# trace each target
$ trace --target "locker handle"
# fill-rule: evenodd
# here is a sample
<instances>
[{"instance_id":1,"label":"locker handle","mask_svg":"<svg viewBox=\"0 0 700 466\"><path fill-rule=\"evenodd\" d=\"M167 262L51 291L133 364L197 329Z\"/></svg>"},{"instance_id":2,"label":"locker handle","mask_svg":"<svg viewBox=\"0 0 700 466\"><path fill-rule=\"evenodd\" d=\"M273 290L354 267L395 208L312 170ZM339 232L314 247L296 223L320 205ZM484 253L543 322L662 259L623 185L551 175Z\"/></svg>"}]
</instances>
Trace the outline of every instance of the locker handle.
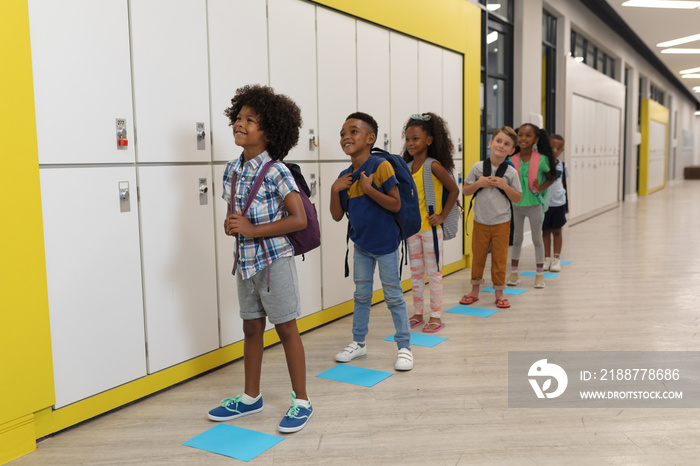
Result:
<instances>
[{"instance_id":1,"label":"locker handle","mask_svg":"<svg viewBox=\"0 0 700 466\"><path fill-rule=\"evenodd\" d=\"M204 194L208 192L208 186L200 186L199 189L200 194Z\"/></svg>"}]
</instances>

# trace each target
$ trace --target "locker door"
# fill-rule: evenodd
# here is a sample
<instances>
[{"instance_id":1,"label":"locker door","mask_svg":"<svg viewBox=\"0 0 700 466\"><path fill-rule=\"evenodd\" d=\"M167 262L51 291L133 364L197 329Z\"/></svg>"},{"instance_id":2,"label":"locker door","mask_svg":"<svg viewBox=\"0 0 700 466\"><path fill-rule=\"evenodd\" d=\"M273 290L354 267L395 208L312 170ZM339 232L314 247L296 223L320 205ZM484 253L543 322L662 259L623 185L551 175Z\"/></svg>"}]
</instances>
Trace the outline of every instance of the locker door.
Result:
<instances>
[{"instance_id":1,"label":"locker door","mask_svg":"<svg viewBox=\"0 0 700 466\"><path fill-rule=\"evenodd\" d=\"M402 132L404 124L412 114L419 112L418 99L418 41L393 32L390 34L391 92L391 123L390 144L392 153L400 153L404 145Z\"/></svg>"},{"instance_id":2,"label":"locker door","mask_svg":"<svg viewBox=\"0 0 700 466\"><path fill-rule=\"evenodd\" d=\"M319 158L326 160L335 160L348 161L349 157L341 150L338 143L340 130L347 116L357 110L356 54L355 20L347 16L339 14L323 8L317 8L318 97L318 106Z\"/></svg>"},{"instance_id":3,"label":"locker door","mask_svg":"<svg viewBox=\"0 0 700 466\"><path fill-rule=\"evenodd\" d=\"M319 216L321 231L321 262L323 277L323 292L322 296L323 310L353 299L354 285L352 278L353 248L351 241L349 255L350 277L344 279L344 264L346 248L345 243L347 231L347 220L345 216L340 222L336 222L332 219L328 205L328 201L326 201L319 210ZM330 200L331 185L337 178L340 172L349 167L349 162L330 162L320 164L320 178L322 182L320 186L321 200Z\"/></svg>"},{"instance_id":4,"label":"locker door","mask_svg":"<svg viewBox=\"0 0 700 466\"><path fill-rule=\"evenodd\" d=\"M268 84L267 31L266 5L264 1L248 2L233 2L229 0L208 0L208 30L209 44L211 109L212 113L211 127L213 160L228 161L241 153L241 149L235 146L229 121L223 113L231 104L231 99L238 88L248 84Z\"/></svg>"},{"instance_id":5,"label":"locker door","mask_svg":"<svg viewBox=\"0 0 700 466\"><path fill-rule=\"evenodd\" d=\"M459 54L445 50L442 50L443 74L443 94L442 98L443 116L448 125L455 150L454 155L455 165L454 176L460 189L459 202L464 206L464 198L461 194L461 189L463 174L463 57ZM449 264L462 259L464 252L463 241L463 230L464 222L462 217L459 223L459 230L457 236L451 240L444 242L444 264Z\"/></svg>"},{"instance_id":6,"label":"locker door","mask_svg":"<svg viewBox=\"0 0 700 466\"><path fill-rule=\"evenodd\" d=\"M194 162L211 160L209 112L209 77L208 70L206 0L131 0L131 20L134 99L137 122L138 142L137 158L139 162Z\"/></svg>"},{"instance_id":7,"label":"locker door","mask_svg":"<svg viewBox=\"0 0 700 466\"><path fill-rule=\"evenodd\" d=\"M268 0L268 9L270 85L277 91L287 95L294 100L301 110L303 121L298 145L290 151L287 160L318 160L318 150L313 141L318 142L317 89L316 72L315 7L311 4L295 0Z\"/></svg>"},{"instance_id":8,"label":"locker door","mask_svg":"<svg viewBox=\"0 0 700 466\"><path fill-rule=\"evenodd\" d=\"M378 123L379 130L378 139L376 146L388 151L390 147L390 70L389 31L357 20L357 106L358 110L372 115ZM398 147L403 147L403 141L397 141Z\"/></svg>"},{"instance_id":9,"label":"locker door","mask_svg":"<svg viewBox=\"0 0 700 466\"><path fill-rule=\"evenodd\" d=\"M433 112L443 117L443 81L442 50L436 46L422 42L418 42L418 97L419 103L418 107L420 112Z\"/></svg>"},{"instance_id":10,"label":"locker door","mask_svg":"<svg viewBox=\"0 0 700 466\"><path fill-rule=\"evenodd\" d=\"M236 278L232 273L234 259L235 241L232 237L225 235L223 227L227 212L227 203L222 199L223 189L223 177L225 165L219 163L213 167L212 200L215 208L214 225L214 230L216 241L216 263L218 290L218 303L221 347L234 343L243 339L242 321L239 314L239 307L237 291Z\"/></svg>"},{"instance_id":11,"label":"locker door","mask_svg":"<svg viewBox=\"0 0 700 466\"><path fill-rule=\"evenodd\" d=\"M65 168L40 170L53 361L57 408L61 407L146 375L146 366L137 198L135 169L131 166L105 168ZM129 189L129 201L120 202L120 189Z\"/></svg>"},{"instance_id":12,"label":"locker door","mask_svg":"<svg viewBox=\"0 0 700 466\"><path fill-rule=\"evenodd\" d=\"M321 249L319 248L304 254L304 261L300 255L295 257L297 271L299 282L299 288L301 299L302 317L315 313L322 309L322 285L323 283L321 269ZM324 203L321 197L319 186L319 182L320 168L318 163L307 162L299 164L306 181L312 192L310 198L311 202L315 204L318 215L322 209L328 204L328 200ZM322 236L322 241L329 239Z\"/></svg>"},{"instance_id":13,"label":"locker door","mask_svg":"<svg viewBox=\"0 0 700 466\"><path fill-rule=\"evenodd\" d=\"M134 162L132 93L129 42L128 8L126 0L108 0L97 2L86 0L63 2L52 0L30 0L28 4L31 38L39 164L87 163L125 163ZM119 146L117 142L117 118L125 121L128 146Z\"/></svg>"},{"instance_id":14,"label":"locker door","mask_svg":"<svg viewBox=\"0 0 700 466\"><path fill-rule=\"evenodd\" d=\"M152 166L138 168L141 208L141 226L144 287L149 369L151 373L187 360L219 347L213 205L211 187L211 167L204 165Z\"/></svg>"}]
</instances>

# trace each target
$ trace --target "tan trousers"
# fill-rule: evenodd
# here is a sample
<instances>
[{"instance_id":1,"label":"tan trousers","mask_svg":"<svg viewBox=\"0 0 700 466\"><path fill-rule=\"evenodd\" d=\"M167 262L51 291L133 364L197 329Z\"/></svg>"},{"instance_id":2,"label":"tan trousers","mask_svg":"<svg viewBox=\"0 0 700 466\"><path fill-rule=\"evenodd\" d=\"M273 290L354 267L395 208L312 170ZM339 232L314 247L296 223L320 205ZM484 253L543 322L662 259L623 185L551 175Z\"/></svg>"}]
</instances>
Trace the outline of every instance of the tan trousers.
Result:
<instances>
[{"instance_id":1,"label":"tan trousers","mask_svg":"<svg viewBox=\"0 0 700 466\"><path fill-rule=\"evenodd\" d=\"M505 223L494 225L484 225L477 222L473 222L472 241L472 252L473 256L471 272L472 285L480 285L484 283L483 277L486 260L488 253L489 245L491 245L491 278L494 290L502 290L507 288L505 283L510 231L510 221Z\"/></svg>"}]
</instances>

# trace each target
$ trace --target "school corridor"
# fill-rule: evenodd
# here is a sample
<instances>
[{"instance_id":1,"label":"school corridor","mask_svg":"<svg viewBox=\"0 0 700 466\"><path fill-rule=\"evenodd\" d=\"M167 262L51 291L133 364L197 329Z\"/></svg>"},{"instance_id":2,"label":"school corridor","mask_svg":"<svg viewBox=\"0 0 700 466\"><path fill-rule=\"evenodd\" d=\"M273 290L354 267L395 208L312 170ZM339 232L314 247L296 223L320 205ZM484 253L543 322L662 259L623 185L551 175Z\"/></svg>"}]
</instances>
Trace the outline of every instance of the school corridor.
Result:
<instances>
[{"instance_id":1,"label":"school corridor","mask_svg":"<svg viewBox=\"0 0 700 466\"><path fill-rule=\"evenodd\" d=\"M407 373L394 372L395 344L382 340L393 333L390 315L383 302L372 307L367 357L348 364L393 373L372 388L315 377L336 365L332 356L350 341L351 315L304 334L309 392L315 413L306 427L255 458L250 464L418 465L527 464L695 464L699 455L700 409L619 408L615 409L580 408L542 409L508 407L508 352L522 351L700 351L700 267L699 216L695 205L700 197L700 181L684 180L565 229L562 258L569 261L559 276L547 279L545 289L534 289L528 276L519 287L527 292L511 297L512 307L485 317L443 313L445 328L435 335L448 338L433 347L413 346L416 367ZM232 465L238 460L181 445L214 425L205 415L221 399L241 392L244 363L240 360L41 441L34 453L9 463L13 466L127 464L152 465ZM277 424L287 408L290 388L282 347L277 345L264 352L262 385L265 399L264 412L227 423L277 436ZM454 306L467 289L469 268L445 277L444 310ZM524 247L520 271L534 270L534 252L532 246ZM496 310L489 293L482 291L480 306Z\"/></svg>"}]
</instances>

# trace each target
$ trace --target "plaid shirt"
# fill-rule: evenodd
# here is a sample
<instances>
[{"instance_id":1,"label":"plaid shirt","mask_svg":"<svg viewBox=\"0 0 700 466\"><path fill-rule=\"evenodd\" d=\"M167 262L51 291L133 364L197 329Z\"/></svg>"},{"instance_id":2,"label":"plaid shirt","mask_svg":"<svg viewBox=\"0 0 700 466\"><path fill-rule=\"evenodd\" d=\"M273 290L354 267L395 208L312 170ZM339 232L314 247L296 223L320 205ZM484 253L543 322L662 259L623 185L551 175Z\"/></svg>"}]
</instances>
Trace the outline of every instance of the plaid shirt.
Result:
<instances>
[{"instance_id":1,"label":"plaid shirt","mask_svg":"<svg viewBox=\"0 0 700 466\"><path fill-rule=\"evenodd\" d=\"M291 191L298 191L294 178L288 168L282 163L275 163L270 168L257 194L245 216L254 224L268 223L281 219L288 214L284 206L284 199ZM235 201L235 212L241 212L257 175L259 171L266 162L271 159L265 150L262 154L244 163L242 156L227 163L223 179L223 191L222 198L230 205L231 184L232 176L236 172ZM263 269L268 265L264 250L260 246L258 238L250 238L239 234L240 243L238 267L243 279L248 279ZM282 257L293 256L295 251L286 235L262 238L270 262Z\"/></svg>"}]
</instances>

